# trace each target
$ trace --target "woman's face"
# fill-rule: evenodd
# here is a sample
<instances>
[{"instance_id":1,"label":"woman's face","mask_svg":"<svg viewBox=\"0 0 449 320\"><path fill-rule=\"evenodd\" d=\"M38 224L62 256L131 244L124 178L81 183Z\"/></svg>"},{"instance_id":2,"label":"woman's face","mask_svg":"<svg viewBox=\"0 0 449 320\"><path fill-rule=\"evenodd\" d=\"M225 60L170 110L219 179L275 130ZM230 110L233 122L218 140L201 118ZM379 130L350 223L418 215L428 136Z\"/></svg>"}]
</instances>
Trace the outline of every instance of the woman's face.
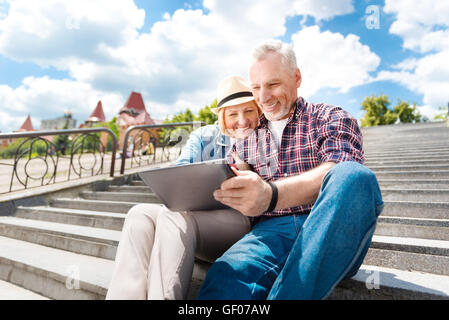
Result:
<instances>
[{"instance_id":1,"label":"woman's face","mask_svg":"<svg viewBox=\"0 0 449 320\"><path fill-rule=\"evenodd\" d=\"M250 101L245 103L233 106L229 106L224 108L224 121L225 127L231 136L232 137L238 139L242 139L248 137L254 130L257 126L259 122L258 123L259 114L258 109L254 102Z\"/></svg>"}]
</instances>

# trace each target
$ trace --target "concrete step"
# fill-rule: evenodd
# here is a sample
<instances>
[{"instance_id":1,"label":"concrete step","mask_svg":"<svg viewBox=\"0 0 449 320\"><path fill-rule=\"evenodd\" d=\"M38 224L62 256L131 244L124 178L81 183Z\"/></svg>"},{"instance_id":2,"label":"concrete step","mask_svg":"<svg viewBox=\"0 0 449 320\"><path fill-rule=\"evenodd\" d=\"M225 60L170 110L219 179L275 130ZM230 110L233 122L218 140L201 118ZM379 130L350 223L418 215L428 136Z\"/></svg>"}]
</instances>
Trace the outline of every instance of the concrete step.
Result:
<instances>
[{"instance_id":1,"label":"concrete step","mask_svg":"<svg viewBox=\"0 0 449 320\"><path fill-rule=\"evenodd\" d=\"M378 223L376 228L375 235L383 236L406 237L449 241L449 219L434 219L414 218L392 217L382 216L378 218Z\"/></svg>"},{"instance_id":2,"label":"concrete step","mask_svg":"<svg viewBox=\"0 0 449 320\"><path fill-rule=\"evenodd\" d=\"M379 236L374 236L370 247L363 263L366 264L403 270L424 272L449 276L449 241L443 241L412 238L391 237Z\"/></svg>"},{"instance_id":3,"label":"concrete step","mask_svg":"<svg viewBox=\"0 0 449 320\"><path fill-rule=\"evenodd\" d=\"M444 152L446 153L423 154L410 154L405 157L403 156L371 156L368 154L366 154L366 161L391 161L400 160L398 161L405 160L417 161L422 160L436 160L449 159L449 152Z\"/></svg>"},{"instance_id":4,"label":"concrete step","mask_svg":"<svg viewBox=\"0 0 449 320\"><path fill-rule=\"evenodd\" d=\"M342 280L333 291L327 299L331 300L335 299L344 300L384 299L389 300L428 299L449 299L449 276L439 275L414 271L408 271L363 264L357 274L352 278ZM203 281L210 264L200 261L196 261L193 272L192 285L189 295L191 299L195 298L199 290L201 282Z\"/></svg>"},{"instance_id":5,"label":"concrete step","mask_svg":"<svg viewBox=\"0 0 449 320\"><path fill-rule=\"evenodd\" d=\"M400 201L417 201L440 202L449 202L449 190L439 189L397 189L389 187L388 188L384 187L381 190L383 200Z\"/></svg>"},{"instance_id":6,"label":"concrete step","mask_svg":"<svg viewBox=\"0 0 449 320\"><path fill-rule=\"evenodd\" d=\"M122 213L102 212L76 209L58 208L43 206L26 207L20 206L15 210L15 216L19 218L45 221L83 226L108 229L121 231L126 216Z\"/></svg>"},{"instance_id":7,"label":"concrete step","mask_svg":"<svg viewBox=\"0 0 449 320\"><path fill-rule=\"evenodd\" d=\"M378 179L378 182L381 188L385 188L386 189L390 188L403 189L440 189L444 190L449 189L449 179Z\"/></svg>"},{"instance_id":8,"label":"concrete step","mask_svg":"<svg viewBox=\"0 0 449 320\"><path fill-rule=\"evenodd\" d=\"M95 211L119 213L127 213L131 207L137 204L136 202L111 201L99 200L75 199L67 198L55 198L57 199L52 199L48 202L52 207L63 208L77 209Z\"/></svg>"},{"instance_id":9,"label":"concrete step","mask_svg":"<svg viewBox=\"0 0 449 320\"><path fill-rule=\"evenodd\" d=\"M449 179L449 170L422 170L406 171L399 169L395 171L389 171L383 170L381 171L373 170L378 180L381 179Z\"/></svg>"},{"instance_id":10,"label":"concrete step","mask_svg":"<svg viewBox=\"0 0 449 320\"><path fill-rule=\"evenodd\" d=\"M0 300L49 300L49 298L43 296L23 288L2 280L0 280Z\"/></svg>"},{"instance_id":11,"label":"concrete step","mask_svg":"<svg viewBox=\"0 0 449 320\"><path fill-rule=\"evenodd\" d=\"M425 170L434 171L443 171L441 170L449 171L449 163L445 163L447 164L439 165L428 165L424 164L420 165L381 165L369 166L369 168L375 172L375 173L389 171L412 171L410 172L417 171L421 171Z\"/></svg>"},{"instance_id":12,"label":"concrete step","mask_svg":"<svg viewBox=\"0 0 449 320\"><path fill-rule=\"evenodd\" d=\"M133 186L146 186L144 182L140 180L134 180L130 182L130 185Z\"/></svg>"},{"instance_id":13,"label":"concrete step","mask_svg":"<svg viewBox=\"0 0 449 320\"><path fill-rule=\"evenodd\" d=\"M428 152L449 151L449 144L447 140L443 143L439 143L423 142L418 144L416 143L409 143L407 144L403 143L397 144L393 143L389 144L364 144L364 149L367 152L375 152L379 153L384 152L411 152L424 153Z\"/></svg>"},{"instance_id":14,"label":"concrete step","mask_svg":"<svg viewBox=\"0 0 449 320\"><path fill-rule=\"evenodd\" d=\"M443 166L448 164L448 158L427 160L421 159L414 160L406 159L405 158L401 160L390 160L388 159L372 161L370 160L365 162L365 165L369 167L374 166L372 167L381 166L400 166L407 165L405 166L418 165L427 165L425 166L432 165L430 166L436 165Z\"/></svg>"},{"instance_id":15,"label":"concrete step","mask_svg":"<svg viewBox=\"0 0 449 320\"><path fill-rule=\"evenodd\" d=\"M61 300L66 299L89 299L104 299L112 274L114 262L110 260L84 255L48 247L28 242L0 236L0 279L49 298Z\"/></svg>"},{"instance_id":16,"label":"concrete step","mask_svg":"<svg viewBox=\"0 0 449 320\"><path fill-rule=\"evenodd\" d=\"M369 299L384 300L426 300L430 299L449 300L449 276L436 275L414 271L407 271L375 266L363 265L354 277L341 281L328 298L329 300L336 299L361 300Z\"/></svg>"},{"instance_id":17,"label":"concrete step","mask_svg":"<svg viewBox=\"0 0 449 320\"><path fill-rule=\"evenodd\" d=\"M147 186L142 186L122 185L118 186L114 185L109 185L106 190L108 191L117 192L124 192L128 193L132 192L137 193L152 193L151 188Z\"/></svg>"},{"instance_id":18,"label":"concrete step","mask_svg":"<svg viewBox=\"0 0 449 320\"><path fill-rule=\"evenodd\" d=\"M416 201L388 201L384 200L385 205L381 215L383 217L388 216L403 217L418 218L441 219L449 219L449 202L438 202Z\"/></svg>"},{"instance_id":19,"label":"concrete step","mask_svg":"<svg viewBox=\"0 0 449 320\"><path fill-rule=\"evenodd\" d=\"M121 232L113 230L79 226L43 221L24 219L13 217L0 217L0 236L13 238L19 240L30 242L50 247L101 258L114 260Z\"/></svg>"},{"instance_id":20,"label":"concrete step","mask_svg":"<svg viewBox=\"0 0 449 320\"><path fill-rule=\"evenodd\" d=\"M449 147L444 149L440 149L420 150L389 150L383 151L375 149L369 150L371 149L364 149L365 154L367 159L370 159L376 157L386 157L384 158L393 157L406 157L410 156L412 157L421 155L424 156L438 156L446 154L449 152Z\"/></svg>"},{"instance_id":21,"label":"concrete step","mask_svg":"<svg viewBox=\"0 0 449 320\"><path fill-rule=\"evenodd\" d=\"M449 241L439 240L425 239L405 237L398 237L384 236L374 235L372 239L371 248L389 250L407 252L427 255L432 256L444 256L449 257Z\"/></svg>"},{"instance_id":22,"label":"concrete step","mask_svg":"<svg viewBox=\"0 0 449 320\"><path fill-rule=\"evenodd\" d=\"M86 191L80 193L80 196L85 199L94 200L106 200L130 202L149 203L161 203L158 197L153 193L149 193L119 192L98 192Z\"/></svg>"}]
</instances>

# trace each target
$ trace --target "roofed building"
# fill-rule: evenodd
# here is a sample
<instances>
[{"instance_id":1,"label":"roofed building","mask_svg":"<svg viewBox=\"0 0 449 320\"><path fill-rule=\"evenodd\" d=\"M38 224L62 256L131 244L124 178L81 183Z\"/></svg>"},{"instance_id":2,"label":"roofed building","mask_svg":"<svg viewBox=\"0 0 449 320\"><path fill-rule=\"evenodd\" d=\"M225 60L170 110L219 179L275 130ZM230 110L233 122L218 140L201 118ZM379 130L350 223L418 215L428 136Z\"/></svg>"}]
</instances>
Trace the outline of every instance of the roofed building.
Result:
<instances>
[{"instance_id":1,"label":"roofed building","mask_svg":"<svg viewBox=\"0 0 449 320\"><path fill-rule=\"evenodd\" d=\"M54 130L63 129L66 125L68 130L69 129L76 128L76 124L77 120L72 118L72 112L68 111L65 111L63 117L55 118L57 119L43 120L41 122L41 126L40 130Z\"/></svg>"},{"instance_id":2,"label":"roofed building","mask_svg":"<svg viewBox=\"0 0 449 320\"><path fill-rule=\"evenodd\" d=\"M35 131L34 127L33 127L30 115L29 114L19 129L13 132L22 132ZM0 140L1 145L0 146L4 148L8 146L10 143L14 141L13 137L8 139L4 139Z\"/></svg>"},{"instance_id":3,"label":"roofed building","mask_svg":"<svg viewBox=\"0 0 449 320\"><path fill-rule=\"evenodd\" d=\"M119 148L122 148L123 144L123 139L126 131L130 126L139 125L156 124L147 111L141 94L137 92L131 92L131 93L125 104L119 111L119 115L117 118L117 122L120 128Z\"/></svg>"},{"instance_id":4,"label":"roofed building","mask_svg":"<svg viewBox=\"0 0 449 320\"><path fill-rule=\"evenodd\" d=\"M24 122L21 126L16 132L22 132L31 131L35 131L34 127L33 127L30 115L28 115Z\"/></svg>"},{"instance_id":5,"label":"roofed building","mask_svg":"<svg viewBox=\"0 0 449 320\"><path fill-rule=\"evenodd\" d=\"M102 122L106 122L106 118L104 113L102 104L101 100L99 100L96 107L92 113L86 121L85 120L84 126L89 127L93 126L92 125L92 124Z\"/></svg>"}]
</instances>

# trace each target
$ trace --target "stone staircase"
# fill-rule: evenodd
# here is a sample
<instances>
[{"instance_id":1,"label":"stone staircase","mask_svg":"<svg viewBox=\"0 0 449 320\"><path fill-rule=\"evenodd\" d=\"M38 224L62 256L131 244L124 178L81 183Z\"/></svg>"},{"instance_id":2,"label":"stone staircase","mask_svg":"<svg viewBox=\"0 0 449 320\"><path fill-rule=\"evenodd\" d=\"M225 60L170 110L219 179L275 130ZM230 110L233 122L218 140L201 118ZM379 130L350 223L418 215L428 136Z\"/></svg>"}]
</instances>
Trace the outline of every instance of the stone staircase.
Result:
<instances>
[{"instance_id":1,"label":"stone staircase","mask_svg":"<svg viewBox=\"0 0 449 320\"><path fill-rule=\"evenodd\" d=\"M353 278L342 280L328 299L449 299L449 129L442 123L386 126L364 129L364 143L367 159L366 165L376 173L381 186L385 207L379 219L370 249L359 272ZM92 184L72 192L57 192L24 205L17 205L13 215L0 217L0 299L104 299L113 268L115 254L126 212L135 204L143 202L159 202L156 196L133 175L103 183ZM195 266L189 298L194 297L208 268L207 264L198 261Z\"/></svg>"}]
</instances>

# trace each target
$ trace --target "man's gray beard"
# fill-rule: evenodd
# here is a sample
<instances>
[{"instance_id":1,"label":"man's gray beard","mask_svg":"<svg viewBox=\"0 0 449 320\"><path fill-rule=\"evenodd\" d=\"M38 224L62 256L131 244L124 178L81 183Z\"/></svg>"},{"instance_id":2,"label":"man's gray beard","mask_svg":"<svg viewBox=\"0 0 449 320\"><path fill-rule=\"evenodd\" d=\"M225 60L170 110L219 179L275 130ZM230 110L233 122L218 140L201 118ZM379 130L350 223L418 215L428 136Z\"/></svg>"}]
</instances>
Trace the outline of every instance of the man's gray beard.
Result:
<instances>
[{"instance_id":1,"label":"man's gray beard","mask_svg":"<svg viewBox=\"0 0 449 320\"><path fill-rule=\"evenodd\" d=\"M290 110L288 109L286 110L282 113L276 114L275 118L271 116L273 115L267 114L264 113L265 116L268 121L277 121L279 120L288 114L289 114Z\"/></svg>"}]
</instances>

